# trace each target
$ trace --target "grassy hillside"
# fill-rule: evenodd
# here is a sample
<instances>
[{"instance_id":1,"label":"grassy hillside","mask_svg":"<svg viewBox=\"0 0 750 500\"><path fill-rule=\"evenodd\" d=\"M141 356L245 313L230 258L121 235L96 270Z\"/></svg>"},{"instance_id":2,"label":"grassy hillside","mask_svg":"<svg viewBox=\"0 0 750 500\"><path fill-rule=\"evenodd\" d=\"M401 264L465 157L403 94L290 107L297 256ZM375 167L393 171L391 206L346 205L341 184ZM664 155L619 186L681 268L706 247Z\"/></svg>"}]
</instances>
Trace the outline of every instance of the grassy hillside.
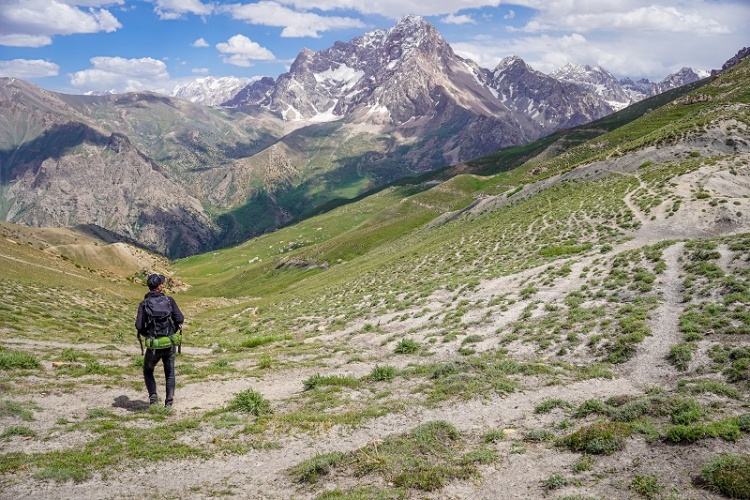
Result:
<instances>
[{"instance_id":1,"label":"grassy hillside","mask_svg":"<svg viewBox=\"0 0 750 500\"><path fill-rule=\"evenodd\" d=\"M0 401L0 472L8 492L67 498L104 488L110 497L155 493L165 497L249 496L260 490L269 498L496 498L504 495L540 498L749 498L750 428L750 321L745 308L750 299L750 75L747 61L704 85L673 92L673 102L653 101L599 123L387 189L236 246L170 263L166 272L185 287L170 290L186 313L186 346L179 358L176 409L147 408L132 325L135 306L144 290L139 271L103 267L94 250L113 251L102 242L38 235L17 227L3 227L0 257L9 263L0 326L0 368L6 376ZM163 473L178 466L191 472L174 479ZM56 248L77 248L61 256Z\"/></svg>"}]
</instances>

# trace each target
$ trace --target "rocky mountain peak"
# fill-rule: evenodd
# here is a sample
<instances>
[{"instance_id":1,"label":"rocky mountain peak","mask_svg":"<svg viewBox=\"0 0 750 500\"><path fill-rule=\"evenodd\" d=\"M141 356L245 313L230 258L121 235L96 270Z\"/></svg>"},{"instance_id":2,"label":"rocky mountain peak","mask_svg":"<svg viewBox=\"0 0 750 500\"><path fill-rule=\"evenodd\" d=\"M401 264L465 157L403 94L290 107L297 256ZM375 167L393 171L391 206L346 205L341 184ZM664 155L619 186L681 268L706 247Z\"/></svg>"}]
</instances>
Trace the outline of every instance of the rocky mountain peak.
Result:
<instances>
[{"instance_id":1,"label":"rocky mountain peak","mask_svg":"<svg viewBox=\"0 0 750 500\"><path fill-rule=\"evenodd\" d=\"M750 47L744 47L738 51L736 55L731 58L724 63L721 70L712 70L710 75L715 75L722 71L726 70L734 66L740 62L744 59L750 56Z\"/></svg>"},{"instance_id":2,"label":"rocky mountain peak","mask_svg":"<svg viewBox=\"0 0 750 500\"><path fill-rule=\"evenodd\" d=\"M594 66L569 63L553 72L549 75L559 80L574 83L591 92L596 94L606 101L613 109L618 110L627 106L633 102L631 95L626 91L618 80L608 71L598 66Z\"/></svg>"},{"instance_id":3,"label":"rocky mountain peak","mask_svg":"<svg viewBox=\"0 0 750 500\"><path fill-rule=\"evenodd\" d=\"M518 71L524 71L528 70L528 67L524 60L519 57L515 55L511 55L505 57L499 62L495 68L495 73L507 71L511 69L514 69Z\"/></svg>"},{"instance_id":4,"label":"rocky mountain peak","mask_svg":"<svg viewBox=\"0 0 750 500\"><path fill-rule=\"evenodd\" d=\"M181 85L177 85L172 92L172 97L188 100L194 103L211 106L218 105L233 97L239 91L249 83L250 79L246 78L230 77L222 77L218 78L209 76L209 77L198 78L188 83Z\"/></svg>"}]
</instances>

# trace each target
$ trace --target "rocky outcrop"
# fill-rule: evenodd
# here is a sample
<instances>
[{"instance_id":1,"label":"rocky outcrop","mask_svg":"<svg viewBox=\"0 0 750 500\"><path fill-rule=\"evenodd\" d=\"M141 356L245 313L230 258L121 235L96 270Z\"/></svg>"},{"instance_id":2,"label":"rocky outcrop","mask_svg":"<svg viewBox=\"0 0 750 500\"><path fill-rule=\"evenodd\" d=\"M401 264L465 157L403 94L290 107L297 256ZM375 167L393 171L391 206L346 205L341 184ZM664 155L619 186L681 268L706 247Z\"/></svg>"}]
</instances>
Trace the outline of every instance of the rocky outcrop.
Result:
<instances>
[{"instance_id":1,"label":"rocky outcrop","mask_svg":"<svg viewBox=\"0 0 750 500\"><path fill-rule=\"evenodd\" d=\"M3 163L13 165L6 173L9 183L5 193L5 218L16 223L36 227L70 227L78 225L93 224L109 229L160 253L176 257L184 256L207 250L214 240L214 227L198 200L188 195L183 187L167 178L158 167L132 145L128 138L120 134L106 135L80 123L73 122L52 127L43 136L16 149Z\"/></svg>"}]
</instances>

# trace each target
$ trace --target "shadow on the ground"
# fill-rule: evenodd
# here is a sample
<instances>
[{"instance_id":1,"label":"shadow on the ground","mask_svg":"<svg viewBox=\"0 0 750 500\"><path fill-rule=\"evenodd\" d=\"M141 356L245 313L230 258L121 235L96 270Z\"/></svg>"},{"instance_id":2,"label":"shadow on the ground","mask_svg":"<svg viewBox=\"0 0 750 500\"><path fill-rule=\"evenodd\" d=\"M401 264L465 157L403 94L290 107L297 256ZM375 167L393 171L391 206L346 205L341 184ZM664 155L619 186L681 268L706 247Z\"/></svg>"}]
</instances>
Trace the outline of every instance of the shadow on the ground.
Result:
<instances>
[{"instance_id":1,"label":"shadow on the ground","mask_svg":"<svg viewBox=\"0 0 750 500\"><path fill-rule=\"evenodd\" d=\"M122 395L117 397L116 397L112 405L113 407L122 408L132 412L141 411L145 410L149 408L149 402L144 400L132 400L126 396Z\"/></svg>"}]
</instances>

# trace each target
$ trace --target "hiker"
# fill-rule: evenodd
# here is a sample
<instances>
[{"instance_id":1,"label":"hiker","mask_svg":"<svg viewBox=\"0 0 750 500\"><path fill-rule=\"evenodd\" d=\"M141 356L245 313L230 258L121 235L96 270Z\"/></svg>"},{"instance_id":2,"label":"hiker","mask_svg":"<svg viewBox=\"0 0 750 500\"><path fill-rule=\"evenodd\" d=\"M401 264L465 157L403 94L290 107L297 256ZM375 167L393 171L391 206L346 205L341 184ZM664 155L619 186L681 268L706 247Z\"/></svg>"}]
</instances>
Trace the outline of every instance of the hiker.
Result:
<instances>
[{"instance_id":1,"label":"hiker","mask_svg":"<svg viewBox=\"0 0 750 500\"><path fill-rule=\"evenodd\" d=\"M139 342L143 336L146 340L146 349L144 354L143 375L151 406L158 402L157 389L153 371L160 359L163 364L166 381L166 390L165 407L172 407L175 389L175 369L174 365L177 348L181 340L181 327L184 320L184 316L173 298L166 296L163 292L165 277L159 274L152 274L146 279L149 291L139 305L135 322Z\"/></svg>"}]
</instances>

